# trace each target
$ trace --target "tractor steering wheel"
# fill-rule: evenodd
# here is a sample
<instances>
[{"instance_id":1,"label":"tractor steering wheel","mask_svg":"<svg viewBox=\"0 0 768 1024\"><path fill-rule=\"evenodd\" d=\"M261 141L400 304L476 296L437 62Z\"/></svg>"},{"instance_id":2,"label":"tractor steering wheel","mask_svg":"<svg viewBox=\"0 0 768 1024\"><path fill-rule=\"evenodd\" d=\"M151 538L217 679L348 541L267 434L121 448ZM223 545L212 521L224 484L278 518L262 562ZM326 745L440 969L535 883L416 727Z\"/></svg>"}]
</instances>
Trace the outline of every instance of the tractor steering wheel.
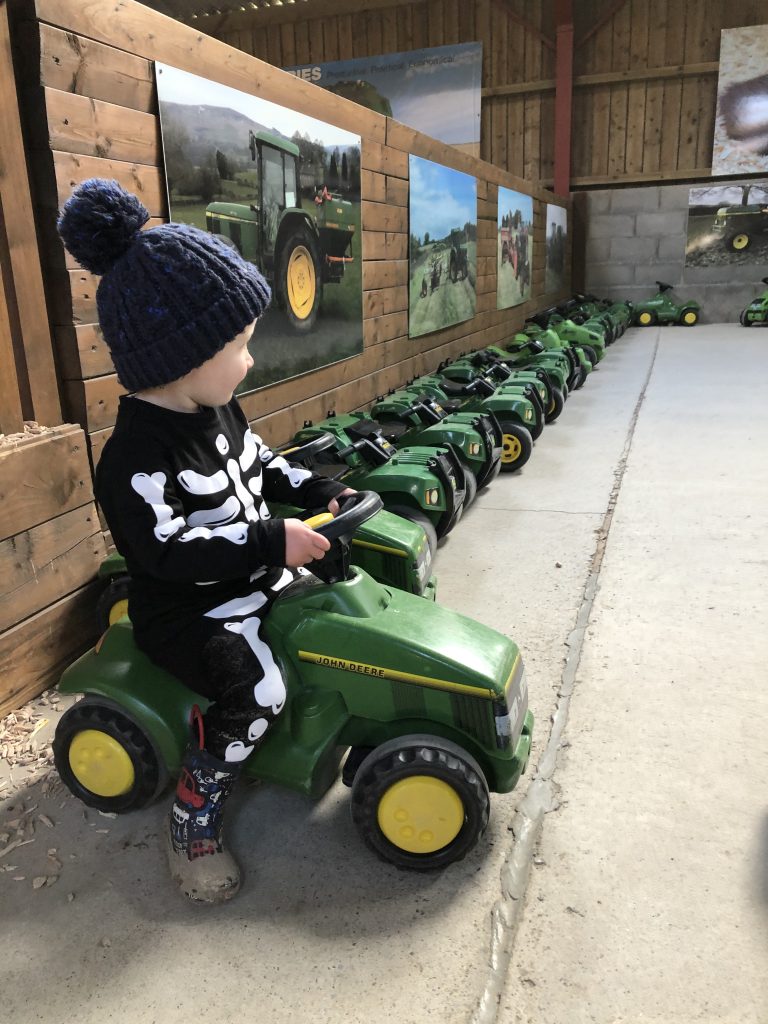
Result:
<instances>
[{"instance_id":1,"label":"tractor steering wheel","mask_svg":"<svg viewBox=\"0 0 768 1024\"><path fill-rule=\"evenodd\" d=\"M329 432L325 431L299 444L290 444L274 450L276 454L285 457L290 457L290 461L301 462L332 447L336 444L336 438Z\"/></svg>"},{"instance_id":2,"label":"tractor steering wheel","mask_svg":"<svg viewBox=\"0 0 768 1024\"><path fill-rule=\"evenodd\" d=\"M349 537L364 523L373 517L377 512L383 508L383 501L378 493L371 491L360 491L339 499L340 511L338 515L313 527L317 533L332 541ZM313 525L310 520L307 525ZM318 516L317 519L326 518Z\"/></svg>"}]
</instances>

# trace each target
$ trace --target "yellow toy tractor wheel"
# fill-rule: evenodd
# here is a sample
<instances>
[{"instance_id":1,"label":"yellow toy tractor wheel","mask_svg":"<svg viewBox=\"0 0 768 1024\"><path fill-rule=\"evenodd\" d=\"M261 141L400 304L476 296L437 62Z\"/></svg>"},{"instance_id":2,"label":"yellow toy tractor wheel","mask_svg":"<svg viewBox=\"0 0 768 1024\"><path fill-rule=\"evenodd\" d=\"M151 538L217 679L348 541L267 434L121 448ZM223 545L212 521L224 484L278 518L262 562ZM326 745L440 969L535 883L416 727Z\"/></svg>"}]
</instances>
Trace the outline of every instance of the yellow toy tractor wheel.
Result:
<instances>
[{"instance_id":1,"label":"yellow toy tractor wheel","mask_svg":"<svg viewBox=\"0 0 768 1024\"><path fill-rule=\"evenodd\" d=\"M143 807L150 803L167 782L167 776L149 739L136 724L116 709L95 699L86 698L68 709L59 721L53 743L54 762L61 778L70 791L87 805L106 812L125 812Z\"/></svg>"},{"instance_id":2,"label":"yellow toy tractor wheel","mask_svg":"<svg viewBox=\"0 0 768 1024\"><path fill-rule=\"evenodd\" d=\"M458 745L437 736L415 735L389 740L374 749L361 763L355 774L352 790L352 816L366 844L381 858L399 867L422 871L438 869L464 857L475 845L487 826L490 808L487 783L477 762Z\"/></svg>"},{"instance_id":3,"label":"yellow toy tractor wheel","mask_svg":"<svg viewBox=\"0 0 768 1024\"><path fill-rule=\"evenodd\" d=\"M533 439L530 432L524 427L514 421L500 421L502 440L501 468L503 472L515 472L524 466L531 456L533 448Z\"/></svg>"}]
</instances>

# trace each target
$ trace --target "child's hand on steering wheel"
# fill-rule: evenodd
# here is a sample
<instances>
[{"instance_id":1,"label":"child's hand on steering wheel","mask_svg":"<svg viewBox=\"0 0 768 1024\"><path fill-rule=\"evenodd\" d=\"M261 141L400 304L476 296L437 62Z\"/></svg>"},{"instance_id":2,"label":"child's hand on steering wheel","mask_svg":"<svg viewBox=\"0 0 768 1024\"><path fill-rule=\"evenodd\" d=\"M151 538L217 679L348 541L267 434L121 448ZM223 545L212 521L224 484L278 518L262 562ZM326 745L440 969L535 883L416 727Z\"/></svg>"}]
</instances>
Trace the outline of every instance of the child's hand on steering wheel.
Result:
<instances>
[{"instance_id":1,"label":"child's hand on steering wheel","mask_svg":"<svg viewBox=\"0 0 768 1024\"><path fill-rule=\"evenodd\" d=\"M340 510L338 500L347 496L357 493L355 489L348 487L338 495L330 500L328 504L328 509L333 516L337 516Z\"/></svg>"}]
</instances>

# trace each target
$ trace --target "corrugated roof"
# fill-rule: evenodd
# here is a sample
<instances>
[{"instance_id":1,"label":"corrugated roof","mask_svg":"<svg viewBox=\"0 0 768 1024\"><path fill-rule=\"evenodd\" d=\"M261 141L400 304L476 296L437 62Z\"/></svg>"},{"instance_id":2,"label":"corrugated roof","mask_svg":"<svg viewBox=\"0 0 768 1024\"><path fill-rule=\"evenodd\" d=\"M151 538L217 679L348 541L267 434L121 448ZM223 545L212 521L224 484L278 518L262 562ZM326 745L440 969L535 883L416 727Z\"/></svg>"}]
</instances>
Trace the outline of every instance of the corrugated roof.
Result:
<instances>
[{"instance_id":1,"label":"corrugated roof","mask_svg":"<svg viewBox=\"0 0 768 1024\"><path fill-rule=\"evenodd\" d=\"M299 5L313 5L313 0L220 0L216 3L207 3L196 0L141 0L145 5L181 22L190 23L198 20L230 14L273 8L288 7ZM318 0L314 0L315 7L320 5Z\"/></svg>"}]
</instances>

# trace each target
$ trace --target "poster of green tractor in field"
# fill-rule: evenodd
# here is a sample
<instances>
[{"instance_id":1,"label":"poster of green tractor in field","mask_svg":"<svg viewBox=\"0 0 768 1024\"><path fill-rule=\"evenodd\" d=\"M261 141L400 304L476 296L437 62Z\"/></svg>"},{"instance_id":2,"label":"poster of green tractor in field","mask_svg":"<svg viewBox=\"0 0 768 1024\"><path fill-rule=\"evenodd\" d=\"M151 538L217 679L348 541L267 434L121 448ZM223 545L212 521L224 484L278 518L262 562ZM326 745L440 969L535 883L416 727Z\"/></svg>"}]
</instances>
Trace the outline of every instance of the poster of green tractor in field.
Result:
<instances>
[{"instance_id":1,"label":"poster of green tractor in field","mask_svg":"<svg viewBox=\"0 0 768 1024\"><path fill-rule=\"evenodd\" d=\"M567 220L567 210L563 207L546 204L546 252L545 275L545 292L550 293L562 292L566 282L566 262L568 229Z\"/></svg>"},{"instance_id":2,"label":"poster of green tractor in field","mask_svg":"<svg viewBox=\"0 0 768 1024\"><path fill-rule=\"evenodd\" d=\"M689 189L689 201L685 266L690 267L702 267L751 264L763 267L768 263L768 180L719 183Z\"/></svg>"},{"instance_id":3,"label":"poster of green tractor in field","mask_svg":"<svg viewBox=\"0 0 768 1024\"><path fill-rule=\"evenodd\" d=\"M497 309L509 308L527 301L531 295L533 232L533 201L531 197L500 186L498 192L497 237Z\"/></svg>"},{"instance_id":4,"label":"poster of green tractor in field","mask_svg":"<svg viewBox=\"0 0 768 1024\"><path fill-rule=\"evenodd\" d=\"M472 318L476 310L477 248L477 185L475 177L412 155L409 159L410 192L409 207L410 220L409 251L409 337L417 337Z\"/></svg>"},{"instance_id":5,"label":"poster of green tractor in field","mask_svg":"<svg viewBox=\"0 0 768 1024\"><path fill-rule=\"evenodd\" d=\"M171 219L206 229L236 247L244 258L257 264L273 289L273 300L252 343L253 366L239 390L240 395L361 353L362 349L362 290L360 204L360 137L305 115L165 65L155 65Z\"/></svg>"}]
</instances>

